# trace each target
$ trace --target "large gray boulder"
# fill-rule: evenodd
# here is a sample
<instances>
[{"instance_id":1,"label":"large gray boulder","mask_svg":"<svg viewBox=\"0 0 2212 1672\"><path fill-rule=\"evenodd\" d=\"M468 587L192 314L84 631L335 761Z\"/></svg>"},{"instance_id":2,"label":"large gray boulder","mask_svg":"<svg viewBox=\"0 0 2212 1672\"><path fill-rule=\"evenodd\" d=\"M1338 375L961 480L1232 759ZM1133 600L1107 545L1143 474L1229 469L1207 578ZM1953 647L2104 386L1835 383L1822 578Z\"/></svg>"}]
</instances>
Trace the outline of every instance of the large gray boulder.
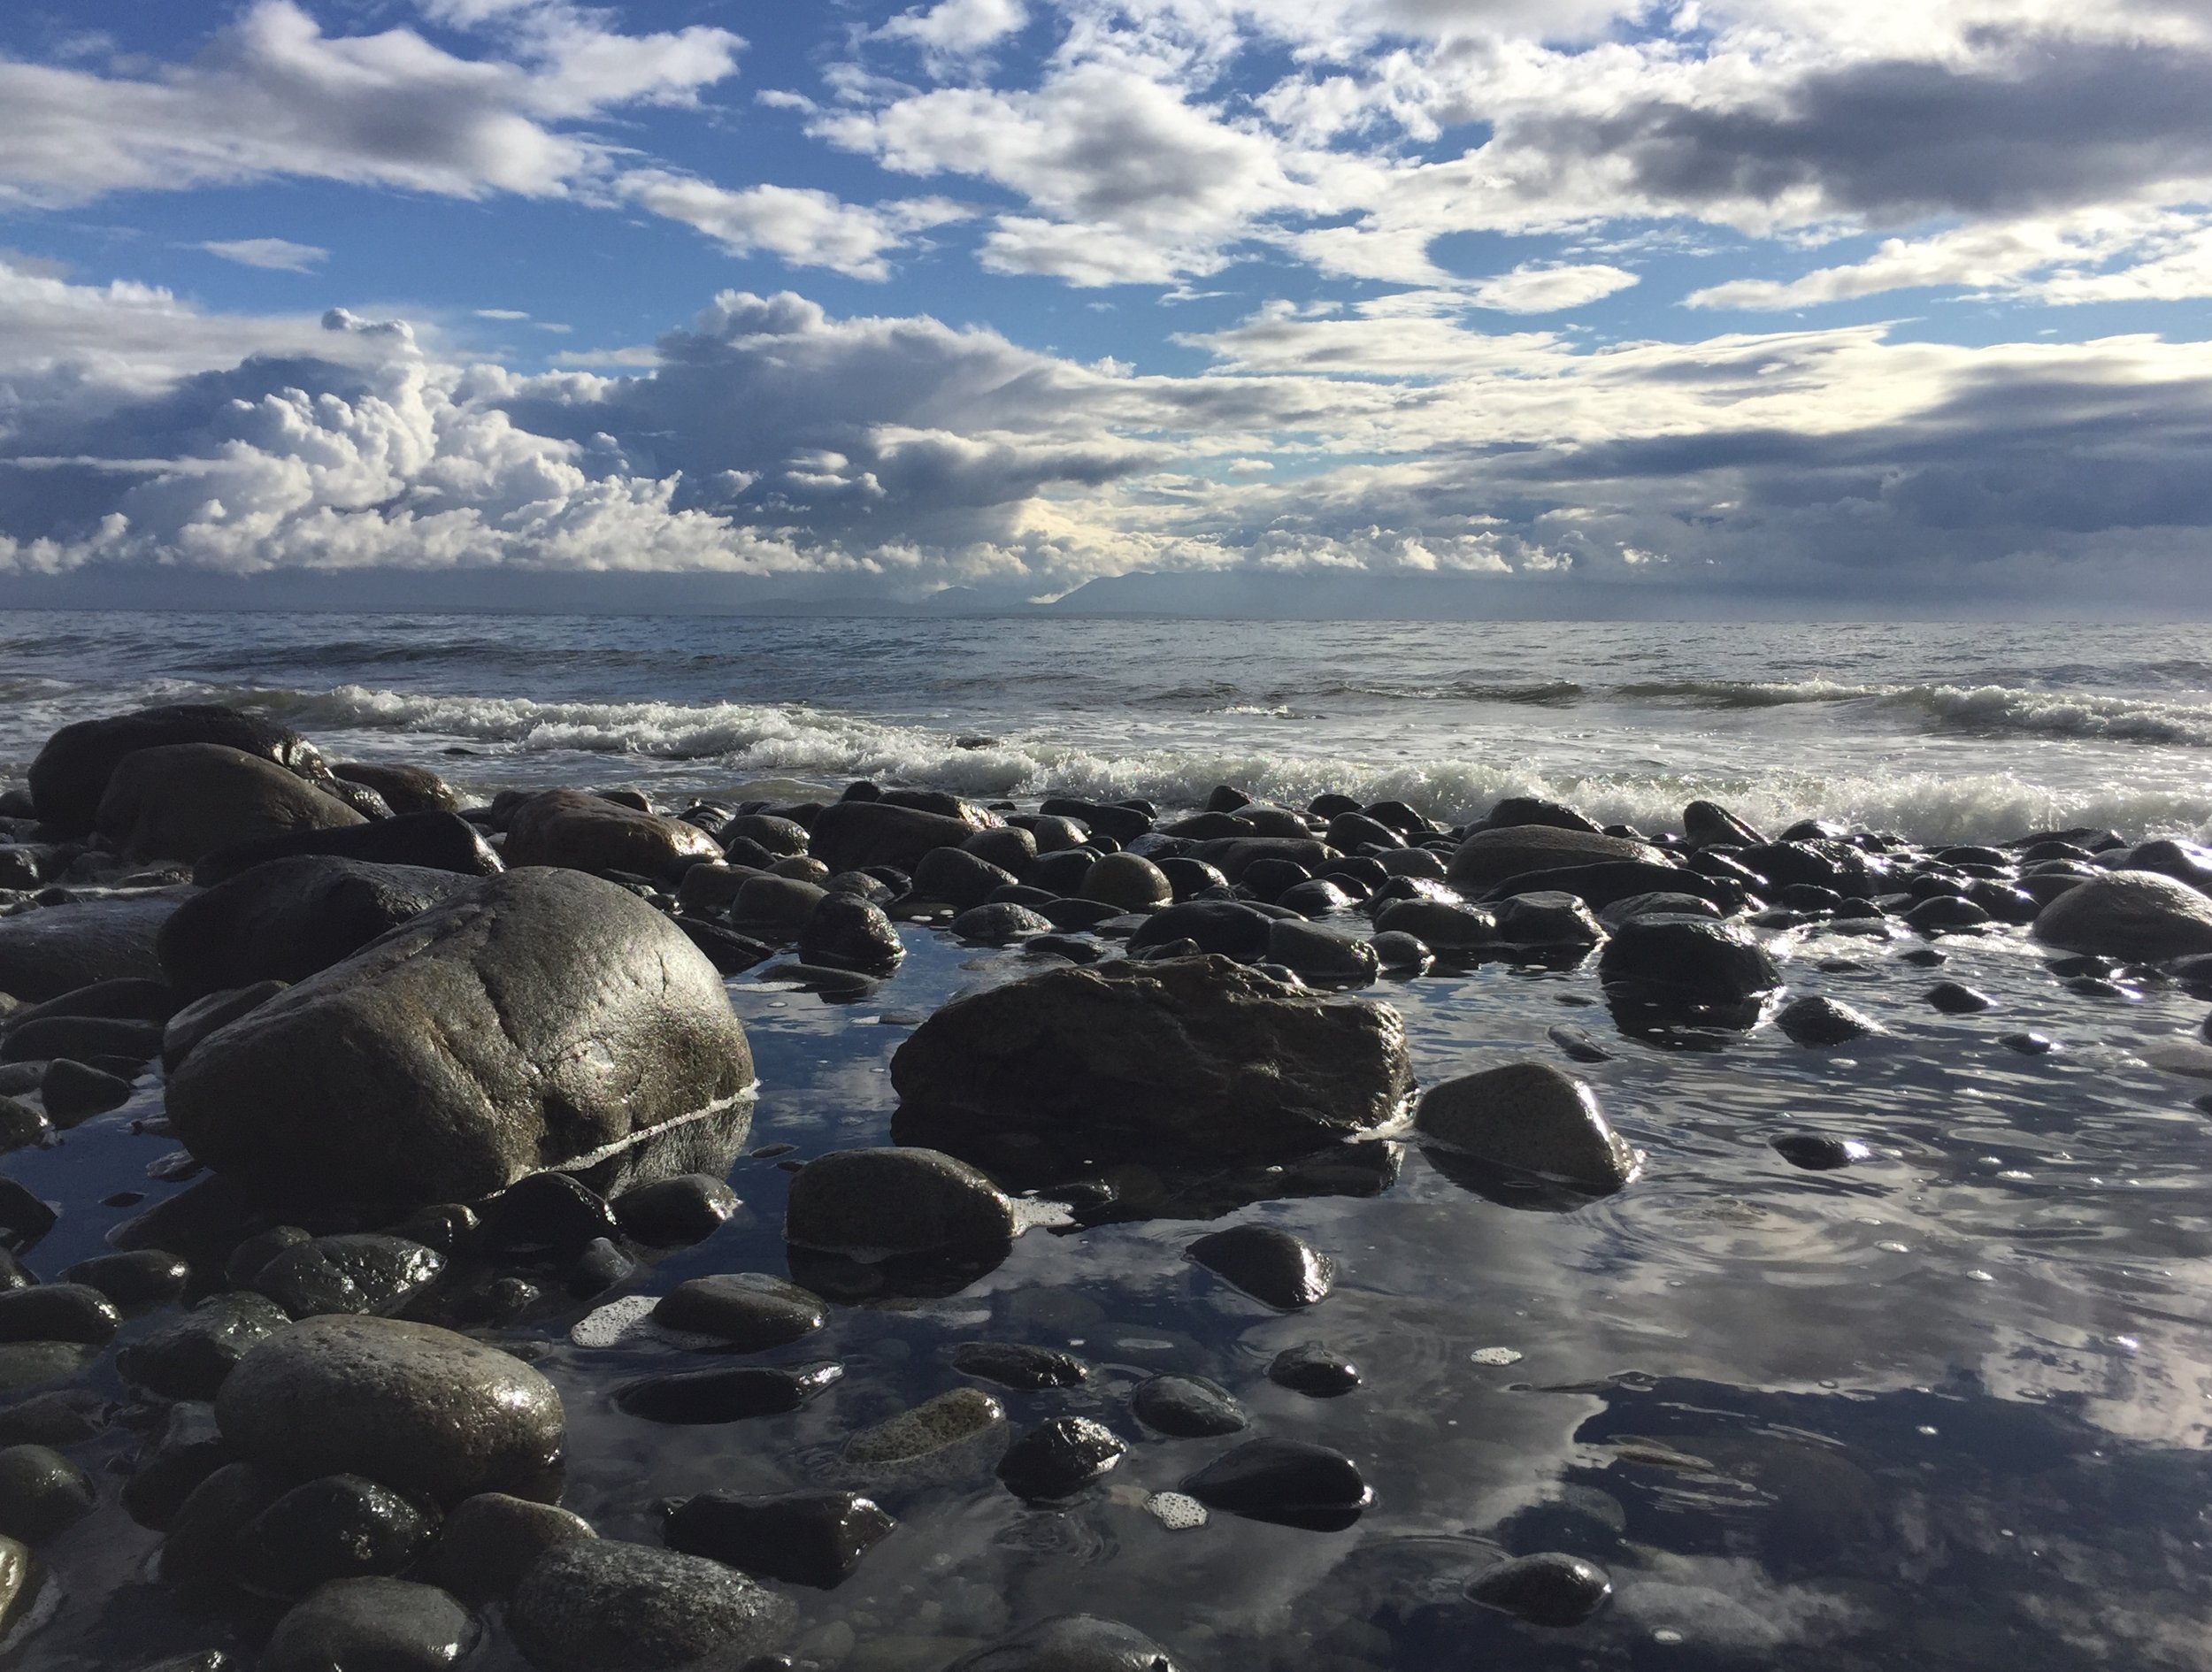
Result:
<instances>
[{"instance_id":1,"label":"large gray boulder","mask_svg":"<svg viewBox=\"0 0 2212 1672\"><path fill-rule=\"evenodd\" d=\"M624 888L574 871L528 868L476 882L356 954L261 1004L199 1043L171 1081L167 1109L180 1139L206 1164L256 1187L282 1195L408 1206L480 1199L542 1169L580 1164L706 1114L740 1118L755 1078L749 1050L713 966L673 923Z\"/></svg>"},{"instance_id":2,"label":"large gray boulder","mask_svg":"<svg viewBox=\"0 0 2212 1672\"><path fill-rule=\"evenodd\" d=\"M159 930L187 898L184 889L160 889L52 905L0 917L0 990L28 1003L42 1002L101 981L120 978L163 979L157 946Z\"/></svg>"},{"instance_id":3,"label":"large gray boulder","mask_svg":"<svg viewBox=\"0 0 2212 1672\"><path fill-rule=\"evenodd\" d=\"M1379 1003L1323 1000L1287 987L1219 955L1137 963L1119 962L1054 970L957 999L938 1009L900 1048L892 1061L892 1081L906 1105L987 1124L1242 1158L1295 1156L1393 1120L1411 1083L1404 1028L1395 1010Z\"/></svg>"},{"instance_id":4,"label":"large gray boulder","mask_svg":"<svg viewBox=\"0 0 2212 1672\"><path fill-rule=\"evenodd\" d=\"M65 725L50 738L28 770L28 787L41 821L73 835L90 832L116 764L138 750L182 743L215 744L251 755L311 782L330 776L315 746L285 726L219 705L169 705Z\"/></svg>"},{"instance_id":5,"label":"large gray boulder","mask_svg":"<svg viewBox=\"0 0 2212 1672\"><path fill-rule=\"evenodd\" d=\"M190 861L234 844L300 832L362 824L367 821L349 805L265 758L218 744L180 743L135 751L114 764L95 817L94 831L117 850L131 856Z\"/></svg>"},{"instance_id":6,"label":"large gray boulder","mask_svg":"<svg viewBox=\"0 0 2212 1672\"><path fill-rule=\"evenodd\" d=\"M663 881L674 882L694 863L721 861L722 847L703 829L684 821L635 809L584 792L565 789L544 792L525 799L510 812L504 858L510 866L562 866L594 872L618 871Z\"/></svg>"},{"instance_id":7,"label":"large gray boulder","mask_svg":"<svg viewBox=\"0 0 2212 1672\"><path fill-rule=\"evenodd\" d=\"M2046 905L2033 921L2032 934L2045 944L2065 951L2152 963L2212 951L2212 900L2177 878L2147 871L2118 871L2081 882Z\"/></svg>"},{"instance_id":8,"label":"large gray boulder","mask_svg":"<svg viewBox=\"0 0 2212 1672\"><path fill-rule=\"evenodd\" d=\"M310 1318L280 1330L250 1350L223 1381L215 1397L215 1414L224 1439L239 1457L292 1480L350 1473L450 1506L480 1492L502 1492L534 1498L546 1495L565 1442L565 1413L558 1392L544 1377L513 1355L436 1326L376 1317L339 1315Z\"/></svg>"},{"instance_id":9,"label":"large gray boulder","mask_svg":"<svg viewBox=\"0 0 2212 1672\"><path fill-rule=\"evenodd\" d=\"M163 970L179 997L190 1001L219 990L253 986L267 979L295 983L349 956L379 936L471 885L471 878L456 872L413 866L373 864L329 855L301 855L257 865L188 900L163 925L156 941Z\"/></svg>"},{"instance_id":10,"label":"large gray boulder","mask_svg":"<svg viewBox=\"0 0 2212 1672\"><path fill-rule=\"evenodd\" d=\"M1648 844L1586 831L1532 824L1477 831L1462 842L1448 865L1448 880L1462 886L1487 886L1520 875L1612 861L1633 861L1656 864L1668 863L1663 851Z\"/></svg>"}]
</instances>

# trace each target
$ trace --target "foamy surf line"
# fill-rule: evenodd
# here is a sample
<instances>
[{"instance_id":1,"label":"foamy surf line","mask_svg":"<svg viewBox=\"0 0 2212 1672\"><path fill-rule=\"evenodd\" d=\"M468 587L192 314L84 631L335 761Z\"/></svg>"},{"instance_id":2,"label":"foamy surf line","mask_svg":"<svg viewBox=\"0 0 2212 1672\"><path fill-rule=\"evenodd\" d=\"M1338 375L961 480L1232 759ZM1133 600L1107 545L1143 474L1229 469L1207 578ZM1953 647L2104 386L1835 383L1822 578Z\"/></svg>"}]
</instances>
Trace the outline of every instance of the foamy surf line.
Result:
<instances>
[{"instance_id":1,"label":"foamy surf line","mask_svg":"<svg viewBox=\"0 0 2212 1672\"><path fill-rule=\"evenodd\" d=\"M810 709L744 704L558 702L394 693L350 685L321 693L244 689L201 692L198 700L233 701L265 711L307 732L365 732L395 758L410 758L442 738L487 751L479 788L515 780L515 767L537 755L579 754L625 757L672 793L733 795L759 782L813 784L829 791L859 776L940 787L973 797L1018 799L1059 794L1102 800L1140 795L1171 809L1195 807L1220 783L1294 805L1331 790L1369 801L1400 798L1451 823L1475 819L1506 795L1540 795L1570 802L1598 819L1656 829L1677 825L1686 800L1717 798L1757 824L1778 827L1810 815L1858 823L1927 842L2001 839L2036 829L2089 825L2139 833L2212 839L2212 783L2200 793L2115 782L2064 791L2008 773L1851 773L1781 771L1760 779L1674 772L1587 774L1541 759L1479 761L1453 756L1390 762L1219 745L1109 751L1024 735L965 748L952 734ZM461 783L471 783L472 763L460 759L436 763Z\"/></svg>"}]
</instances>

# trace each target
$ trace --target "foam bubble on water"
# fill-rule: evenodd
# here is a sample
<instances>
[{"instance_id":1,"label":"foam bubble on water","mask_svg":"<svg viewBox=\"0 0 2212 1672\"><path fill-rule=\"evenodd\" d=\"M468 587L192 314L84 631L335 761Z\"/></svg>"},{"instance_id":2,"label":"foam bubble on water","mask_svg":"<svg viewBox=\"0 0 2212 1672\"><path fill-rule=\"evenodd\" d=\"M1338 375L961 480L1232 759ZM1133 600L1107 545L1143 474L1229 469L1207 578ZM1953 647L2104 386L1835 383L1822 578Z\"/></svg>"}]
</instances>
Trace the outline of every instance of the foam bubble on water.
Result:
<instances>
[{"instance_id":1,"label":"foam bubble on water","mask_svg":"<svg viewBox=\"0 0 2212 1672\"><path fill-rule=\"evenodd\" d=\"M1144 1508L1170 1530L1184 1530L1203 1526L1209 1519L1209 1512L1197 1499L1179 1492L1162 1492L1151 1493L1145 1500Z\"/></svg>"},{"instance_id":2,"label":"foam bubble on water","mask_svg":"<svg viewBox=\"0 0 2212 1672\"><path fill-rule=\"evenodd\" d=\"M649 1342L695 1351L721 1345L718 1338L692 1332L672 1331L651 1320L660 1297L630 1294L596 1308L572 1327L569 1337L573 1345L584 1348L603 1349Z\"/></svg>"},{"instance_id":3,"label":"foam bubble on water","mask_svg":"<svg viewBox=\"0 0 2212 1672\"><path fill-rule=\"evenodd\" d=\"M1471 1360L1477 1364L1495 1367L1508 1366L1521 1361L1524 1356L1519 1351L1505 1346L1492 1346L1475 1350L1470 1354Z\"/></svg>"}]
</instances>

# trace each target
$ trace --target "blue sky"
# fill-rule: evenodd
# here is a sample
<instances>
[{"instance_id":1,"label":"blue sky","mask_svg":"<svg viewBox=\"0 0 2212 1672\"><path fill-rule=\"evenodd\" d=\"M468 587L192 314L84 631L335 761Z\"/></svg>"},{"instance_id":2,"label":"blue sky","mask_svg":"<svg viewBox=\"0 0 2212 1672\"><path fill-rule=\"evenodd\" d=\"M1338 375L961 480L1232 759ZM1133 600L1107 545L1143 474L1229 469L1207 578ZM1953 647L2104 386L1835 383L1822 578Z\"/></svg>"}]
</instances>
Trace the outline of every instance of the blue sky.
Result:
<instances>
[{"instance_id":1,"label":"blue sky","mask_svg":"<svg viewBox=\"0 0 2212 1672\"><path fill-rule=\"evenodd\" d=\"M479 599L561 576L720 579L722 598L921 598L949 586L1011 602L1137 572L1283 590L1345 573L1430 576L1485 595L1647 593L1655 610L1762 596L1839 605L2211 606L2212 16L2200 0L1864 0L1617 4L1594 0L954 0L917 6L538 0L26 0L0 21L0 598L130 601L150 578L234 600L326 577L398 603L465 577Z\"/></svg>"}]
</instances>

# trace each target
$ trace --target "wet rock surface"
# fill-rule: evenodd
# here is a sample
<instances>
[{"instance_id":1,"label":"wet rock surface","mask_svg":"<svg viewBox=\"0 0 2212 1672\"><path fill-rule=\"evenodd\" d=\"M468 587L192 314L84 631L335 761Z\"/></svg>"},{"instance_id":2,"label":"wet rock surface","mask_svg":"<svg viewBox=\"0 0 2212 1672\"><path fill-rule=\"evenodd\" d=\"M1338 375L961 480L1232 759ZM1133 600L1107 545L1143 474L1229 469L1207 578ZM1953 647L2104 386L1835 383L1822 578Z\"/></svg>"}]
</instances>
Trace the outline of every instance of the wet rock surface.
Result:
<instances>
[{"instance_id":1,"label":"wet rock surface","mask_svg":"<svg viewBox=\"0 0 2212 1672\"><path fill-rule=\"evenodd\" d=\"M797 1614L792 1602L718 1562L683 1553L596 1538L559 1544L543 1553L521 1582L509 1607L508 1618L522 1652L540 1672L682 1672L687 1668L741 1667L750 1656L773 1652L790 1633Z\"/></svg>"}]
</instances>

